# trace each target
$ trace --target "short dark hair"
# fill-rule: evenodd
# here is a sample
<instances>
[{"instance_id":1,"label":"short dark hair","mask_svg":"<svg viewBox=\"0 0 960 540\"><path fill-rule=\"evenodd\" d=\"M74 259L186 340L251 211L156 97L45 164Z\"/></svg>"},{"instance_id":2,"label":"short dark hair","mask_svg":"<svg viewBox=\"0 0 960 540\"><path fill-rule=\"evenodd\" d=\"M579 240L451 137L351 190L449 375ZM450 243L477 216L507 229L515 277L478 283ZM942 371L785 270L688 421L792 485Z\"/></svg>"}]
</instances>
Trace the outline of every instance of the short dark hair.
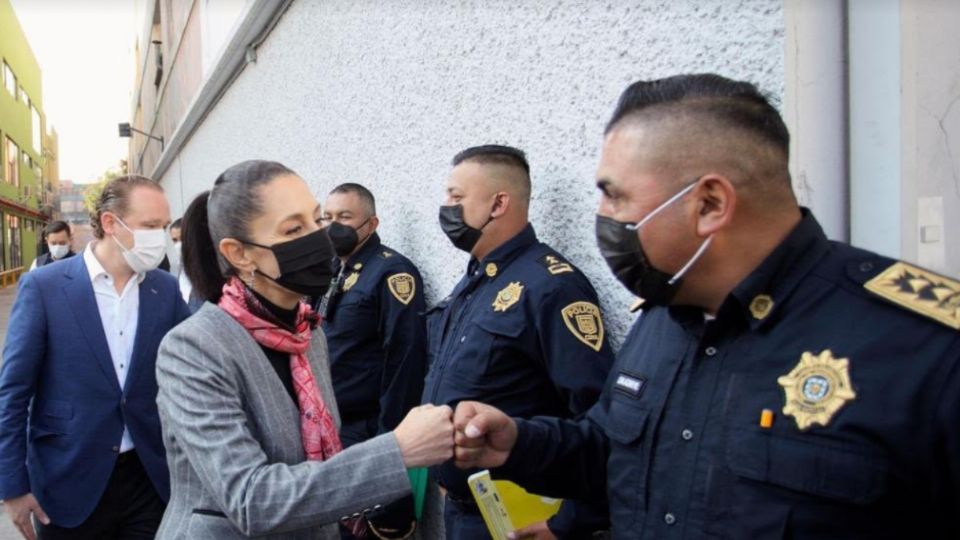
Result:
<instances>
[{"instance_id":1,"label":"short dark hair","mask_svg":"<svg viewBox=\"0 0 960 540\"><path fill-rule=\"evenodd\" d=\"M376 207L375 198L371 191L362 185L357 183L342 183L331 190L330 194L348 194L352 193L357 195L366 206L371 216L376 215Z\"/></svg>"},{"instance_id":2,"label":"short dark hair","mask_svg":"<svg viewBox=\"0 0 960 540\"><path fill-rule=\"evenodd\" d=\"M774 145L789 157L789 132L778 111L771 103L771 99L750 82L732 80L716 74L687 74L647 81L639 81L632 84L622 93L616 108L604 131L606 135L623 120L639 115L643 112L662 107L666 109L664 114L672 114L672 106L700 109L721 123L753 134Z\"/></svg>"},{"instance_id":3,"label":"short dark hair","mask_svg":"<svg viewBox=\"0 0 960 540\"><path fill-rule=\"evenodd\" d=\"M63 232L65 231L68 237L72 236L71 230L69 224L64 221L56 220L49 223L45 228L43 232L43 237L45 238L52 234Z\"/></svg>"},{"instance_id":4,"label":"short dark hair","mask_svg":"<svg viewBox=\"0 0 960 540\"><path fill-rule=\"evenodd\" d=\"M198 296L207 301L216 302L220 299L226 278L236 273L218 250L219 242L225 238L245 239L249 237L249 224L263 212L260 188L279 176L295 173L280 163L269 161L251 160L242 162L227 169L216 180L212 189L197 196L189 205L182 219L182 261L184 270Z\"/></svg>"},{"instance_id":5,"label":"short dark hair","mask_svg":"<svg viewBox=\"0 0 960 540\"><path fill-rule=\"evenodd\" d=\"M103 187L91 215L90 223L95 237L102 240L105 235L101 222L101 218L106 211L120 216L125 215L128 209L130 194L137 187L148 187L163 192L163 188L155 181L146 177L137 175L124 175L109 181Z\"/></svg>"},{"instance_id":6,"label":"short dark hair","mask_svg":"<svg viewBox=\"0 0 960 540\"><path fill-rule=\"evenodd\" d=\"M470 161L474 162L487 164L488 163L509 165L521 168L529 178L530 168L524 152L517 148L509 146L493 144L488 144L468 148L458 153L452 160L452 166L456 166L466 161Z\"/></svg>"},{"instance_id":7,"label":"short dark hair","mask_svg":"<svg viewBox=\"0 0 960 540\"><path fill-rule=\"evenodd\" d=\"M182 218L177 218L177 219L173 221L169 227L169 229L180 228L182 228Z\"/></svg>"}]
</instances>

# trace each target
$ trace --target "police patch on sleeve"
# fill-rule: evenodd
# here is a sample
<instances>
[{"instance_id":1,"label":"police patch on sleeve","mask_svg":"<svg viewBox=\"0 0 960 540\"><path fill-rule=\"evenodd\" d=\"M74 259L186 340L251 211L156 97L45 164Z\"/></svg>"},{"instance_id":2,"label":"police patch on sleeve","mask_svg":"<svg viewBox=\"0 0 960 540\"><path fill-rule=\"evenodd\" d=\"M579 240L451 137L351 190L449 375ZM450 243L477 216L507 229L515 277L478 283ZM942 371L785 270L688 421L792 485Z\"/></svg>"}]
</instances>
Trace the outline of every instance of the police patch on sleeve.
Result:
<instances>
[{"instance_id":1,"label":"police patch on sleeve","mask_svg":"<svg viewBox=\"0 0 960 540\"><path fill-rule=\"evenodd\" d=\"M603 345L604 329L599 308L594 303L579 301L568 305L561 310L564 323L573 335L579 340L594 350L599 352Z\"/></svg>"},{"instance_id":2,"label":"police patch on sleeve","mask_svg":"<svg viewBox=\"0 0 960 540\"><path fill-rule=\"evenodd\" d=\"M416 293L416 285L414 277L408 273L399 273L391 275L387 279L388 287L392 295L405 306L413 299Z\"/></svg>"},{"instance_id":3,"label":"police patch on sleeve","mask_svg":"<svg viewBox=\"0 0 960 540\"><path fill-rule=\"evenodd\" d=\"M786 375L780 377L776 380L784 390L785 398L784 414L793 416L799 429L803 431L815 424L827 426L835 413L849 401L855 399L856 395L852 387L849 375L849 360L845 358L834 358L831 350L825 350L816 355L811 352L804 352L799 363Z\"/></svg>"},{"instance_id":4,"label":"police patch on sleeve","mask_svg":"<svg viewBox=\"0 0 960 540\"><path fill-rule=\"evenodd\" d=\"M896 304L940 322L952 328L960 330L960 282L933 273L902 262L897 262L866 283L864 288Z\"/></svg>"}]
</instances>

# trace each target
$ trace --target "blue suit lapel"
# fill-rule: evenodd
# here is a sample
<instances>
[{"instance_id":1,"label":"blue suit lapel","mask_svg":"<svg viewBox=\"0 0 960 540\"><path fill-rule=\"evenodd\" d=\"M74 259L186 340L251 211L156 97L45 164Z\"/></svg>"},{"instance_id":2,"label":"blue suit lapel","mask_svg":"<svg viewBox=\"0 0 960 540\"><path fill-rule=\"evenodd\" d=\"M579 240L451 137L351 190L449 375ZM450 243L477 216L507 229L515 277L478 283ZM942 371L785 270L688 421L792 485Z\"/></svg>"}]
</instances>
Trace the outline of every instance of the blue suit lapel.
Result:
<instances>
[{"instance_id":1,"label":"blue suit lapel","mask_svg":"<svg viewBox=\"0 0 960 540\"><path fill-rule=\"evenodd\" d=\"M65 275L68 279L62 287L69 305L86 340L103 373L117 392L121 392L115 369L113 364L88 271L82 256L76 256L63 263Z\"/></svg>"},{"instance_id":2,"label":"blue suit lapel","mask_svg":"<svg viewBox=\"0 0 960 540\"><path fill-rule=\"evenodd\" d=\"M157 285L158 281L155 277L154 272L148 272L144 280L139 285L139 301L137 330L132 353L130 369L123 392L134 386L134 382L144 368L145 358L145 348L148 344L147 341L153 336L158 324L158 313L163 312L162 298Z\"/></svg>"}]
</instances>

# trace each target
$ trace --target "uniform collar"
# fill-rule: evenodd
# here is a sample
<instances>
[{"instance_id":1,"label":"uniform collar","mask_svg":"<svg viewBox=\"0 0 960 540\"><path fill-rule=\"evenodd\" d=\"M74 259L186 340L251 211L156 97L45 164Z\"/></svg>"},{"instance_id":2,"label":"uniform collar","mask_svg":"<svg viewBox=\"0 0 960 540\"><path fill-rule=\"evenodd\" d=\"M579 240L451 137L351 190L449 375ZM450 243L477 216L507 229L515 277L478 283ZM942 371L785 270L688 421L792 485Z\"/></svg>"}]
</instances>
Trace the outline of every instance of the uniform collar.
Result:
<instances>
[{"instance_id":1,"label":"uniform collar","mask_svg":"<svg viewBox=\"0 0 960 540\"><path fill-rule=\"evenodd\" d=\"M538 240L532 225L528 223L523 230L510 239L493 250L481 261L471 258L468 268L468 274L472 275L481 269L490 277L494 277L498 272L507 266L530 246L536 244Z\"/></svg>"},{"instance_id":2,"label":"uniform collar","mask_svg":"<svg viewBox=\"0 0 960 540\"><path fill-rule=\"evenodd\" d=\"M373 255L381 249L382 245L378 233L374 232L358 251L351 256L348 260L345 268L348 270L359 270L354 266L359 263L361 266L367 262Z\"/></svg>"},{"instance_id":3,"label":"uniform collar","mask_svg":"<svg viewBox=\"0 0 960 540\"><path fill-rule=\"evenodd\" d=\"M806 275L813 270L830 249L830 243L818 222L808 208L801 208L802 218L800 222L774 251L749 275L734 289L721 307L720 313L738 311L753 329L773 320L778 309Z\"/></svg>"}]
</instances>

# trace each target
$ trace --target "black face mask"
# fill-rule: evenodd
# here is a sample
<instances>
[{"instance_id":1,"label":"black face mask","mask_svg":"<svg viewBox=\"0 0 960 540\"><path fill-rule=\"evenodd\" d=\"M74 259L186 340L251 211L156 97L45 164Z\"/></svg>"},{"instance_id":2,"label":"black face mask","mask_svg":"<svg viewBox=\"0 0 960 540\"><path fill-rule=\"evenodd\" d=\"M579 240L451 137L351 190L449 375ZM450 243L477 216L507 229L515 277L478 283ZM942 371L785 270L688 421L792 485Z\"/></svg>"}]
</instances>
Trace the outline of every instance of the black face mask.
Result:
<instances>
[{"instance_id":1,"label":"black face mask","mask_svg":"<svg viewBox=\"0 0 960 540\"><path fill-rule=\"evenodd\" d=\"M671 205L693 189L697 185L694 181L656 208L637 224L623 223L604 216L597 215L595 229L598 246L602 255L618 280L632 292L644 300L643 306L666 306L672 301L682 284L682 277L701 257L712 241L712 236L703 241L697 251L687 262L682 269L672 276L654 268L645 254L639 236L639 228L667 207Z\"/></svg>"},{"instance_id":2,"label":"black face mask","mask_svg":"<svg viewBox=\"0 0 960 540\"><path fill-rule=\"evenodd\" d=\"M333 246L325 231L321 229L296 239L267 246L249 242L243 243L271 250L277 261L281 275L275 278L268 276L257 270L256 272L289 290L305 296L320 297L328 290L334 275L332 261L334 254Z\"/></svg>"},{"instance_id":3,"label":"black face mask","mask_svg":"<svg viewBox=\"0 0 960 540\"><path fill-rule=\"evenodd\" d=\"M607 217L597 215L595 228L597 241L601 254L616 277L624 286L634 294L644 299L644 307L656 305L667 305L673 299L681 284L679 279L671 283L672 276L656 269L650 264L643 250L637 231L627 228L633 224L620 222Z\"/></svg>"},{"instance_id":4,"label":"black face mask","mask_svg":"<svg viewBox=\"0 0 960 540\"><path fill-rule=\"evenodd\" d=\"M482 229L493 220L492 215L483 226L478 229L472 227L465 223L463 215L463 206L460 204L449 206L441 206L439 212L439 222L444 233L448 237L455 247L469 253L479 240L482 234Z\"/></svg>"},{"instance_id":5,"label":"black face mask","mask_svg":"<svg viewBox=\"0 0 960 540\"><path fill-rule=\"evenodd\" d=\"M368 219L356 229L335 221L330 223L326 230L332 244L337 255L341 257L346 257L352 253L360 242L357 231L365 226L370 220Z\"/></svg>"}]
</instances>

